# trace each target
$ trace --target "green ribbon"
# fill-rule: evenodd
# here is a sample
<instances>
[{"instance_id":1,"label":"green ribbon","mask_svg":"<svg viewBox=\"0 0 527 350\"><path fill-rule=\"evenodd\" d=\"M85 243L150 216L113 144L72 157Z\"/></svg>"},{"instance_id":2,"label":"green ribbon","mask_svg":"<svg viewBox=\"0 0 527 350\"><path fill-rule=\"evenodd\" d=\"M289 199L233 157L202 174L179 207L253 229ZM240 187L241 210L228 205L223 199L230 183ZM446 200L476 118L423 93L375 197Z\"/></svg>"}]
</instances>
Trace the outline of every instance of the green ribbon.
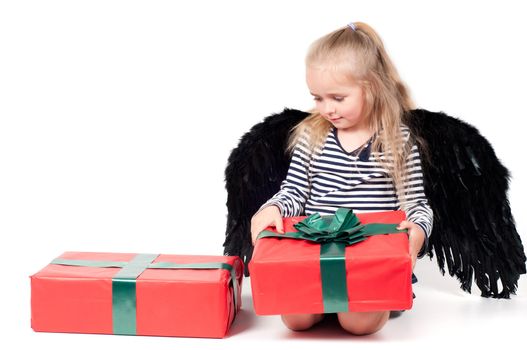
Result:
<instances>
[{"instance_id":1,"label":"green ribbon","mask_svg":"<svg viewBox=\"0 0 527 350\"><path fill-rule=\"evenodd\" d=\"M125 335L136 335L136 279L147 269L224 269L230 272L230 285L232 285L234 297L234 311L239 303L238 296L238 292L239 288L236 277L236 271L232 265L225 263L200 263L182 264L167 262L163 262L151 263L156 259L159 254L137 254L131 261L127 262L104 261L98 260L55 259L50 263L57 265L111 268L122 268L112 279L112 311L113 333Z\"/></svg>"},{"instance_id":2,"label":"green ribbon","mask_svg":"<svg viewBox=\"0 0 527 350\"><path fill-rule=\"evenodd\" d=\"M346 246L352 245L362 241L370 236L384 234L407 232L407 229L397 230L398 224L389 224L375 223L363 225L351 209L339 208L334 215L322 216L318 213L312 214L294 226L299 232L287 232L282 234L271 231L265 230L258 235L257 239L271 237L307 240L320 245L320 262L324 313L349 312L349 305L346 280L345 251Z\"/></svg>"}]
</instances>

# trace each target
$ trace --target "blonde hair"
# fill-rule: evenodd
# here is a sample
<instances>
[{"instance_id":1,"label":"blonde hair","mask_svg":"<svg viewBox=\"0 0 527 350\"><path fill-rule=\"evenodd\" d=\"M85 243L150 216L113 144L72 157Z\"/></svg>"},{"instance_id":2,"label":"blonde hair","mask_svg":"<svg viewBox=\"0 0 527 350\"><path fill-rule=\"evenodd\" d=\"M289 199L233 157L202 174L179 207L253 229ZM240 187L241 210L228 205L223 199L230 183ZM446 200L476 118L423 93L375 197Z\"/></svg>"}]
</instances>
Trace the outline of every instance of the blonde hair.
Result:
<instances>
[{"instance_id":1,"label":"blonde hair","mask_svg":"<svg viewBox=\"0 0 527 350\"><path fill-rule=\"evenodd\" d=\"M403 188L406 159L411 149L411 142L405 143L400 128L405 111L416 108L405 85L401 80L395 67L386 52L382 40L372 27L362 22L355 22L355 31L347 26L334 31L314 41L309 48L305 61L306 67L321 68L359 84L363 91L364 101L362 111L370 128L376 132L377 136L372 144L371 152L392 177L398 198L401 200L406 197L406 189ZM291 153L302 135L307 135L311 151L314 152L317 145L321 147L332 125L318 113L315 109L311 109L309 116L292 129L287 149ZM385 152L383 159L378 156L378 152ZM390 151L391 159L387 156Z\"/></svg>"}]
</instances>

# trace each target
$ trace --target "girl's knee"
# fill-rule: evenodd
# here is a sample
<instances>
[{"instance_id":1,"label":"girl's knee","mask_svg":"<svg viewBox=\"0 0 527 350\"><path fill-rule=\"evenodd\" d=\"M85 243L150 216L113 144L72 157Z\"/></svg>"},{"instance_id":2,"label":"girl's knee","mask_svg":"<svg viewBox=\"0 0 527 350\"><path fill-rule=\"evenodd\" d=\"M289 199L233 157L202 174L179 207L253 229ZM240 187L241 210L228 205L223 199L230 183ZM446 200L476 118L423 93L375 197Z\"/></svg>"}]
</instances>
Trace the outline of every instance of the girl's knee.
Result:
<instances>
[{"instance_id":1,"label":"girl's knee","mask_svg":"<svg viewBox=\"0 0 527 350\"><path fill-rule=\"evenodd\" d=\"M322 320L324 314L292 314L288 315L281 315L282 320L285 325L290 329L296 331L301 331L306 330L312 327L313 325Z\"/></svg>"},{"instance_id":2,"label":"girl's knee","mask_svg":"<svg viewBox=\"0 0 527 350\"><path fill-rule=\"evenodd\" d=\"M380 330L386 323L389 317L389 311L385 311L381 312L358 312L338 313L339 322L343 329L354 335L367 335L372 334Z\"/></svg>"}]
</instances>

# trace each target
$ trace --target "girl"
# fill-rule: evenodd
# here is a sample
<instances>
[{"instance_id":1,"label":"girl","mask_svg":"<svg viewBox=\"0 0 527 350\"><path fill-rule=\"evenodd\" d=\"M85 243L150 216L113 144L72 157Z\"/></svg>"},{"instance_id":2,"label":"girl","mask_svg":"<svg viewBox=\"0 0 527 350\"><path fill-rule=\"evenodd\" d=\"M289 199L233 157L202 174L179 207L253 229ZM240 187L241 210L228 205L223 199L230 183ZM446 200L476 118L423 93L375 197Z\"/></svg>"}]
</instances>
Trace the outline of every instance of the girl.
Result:
<instances>
[{"instance_id":1,"label":"girl","mask_svg":"<svg viewBox=\"0 0 527 350\"><path fill-rule=\"evenodd\" d=\"M386 52L379 36L370 26L361 22L355 22L321 37L310 46L306 59L306 82L317 104L308 117L298 124L292 131L288 146L292 156L286 179L282 183L279 191L260 208L251 220L251 232L253 244L257 235L268 226L275 226L278 232L283 232L282 217L308 215L318 212L322 214L334 214L339 207L352 208L355 212L405 210L408 219L400 223L398 229L408 228L410 253L414 267L416 258L424 256L432 227L433 215L424 193L423 180L418 149L407 127L403 122L404 113L415 107L408 92ZM381 329L388 320L390 311L375 312L343 312L337 314L339 322L344 329L353 334L360 335L371 334ZM296 315L281 315L286 326L293 330L306 330L321 320L324 314L300 314Z\"/></svg>"}]
</instances>

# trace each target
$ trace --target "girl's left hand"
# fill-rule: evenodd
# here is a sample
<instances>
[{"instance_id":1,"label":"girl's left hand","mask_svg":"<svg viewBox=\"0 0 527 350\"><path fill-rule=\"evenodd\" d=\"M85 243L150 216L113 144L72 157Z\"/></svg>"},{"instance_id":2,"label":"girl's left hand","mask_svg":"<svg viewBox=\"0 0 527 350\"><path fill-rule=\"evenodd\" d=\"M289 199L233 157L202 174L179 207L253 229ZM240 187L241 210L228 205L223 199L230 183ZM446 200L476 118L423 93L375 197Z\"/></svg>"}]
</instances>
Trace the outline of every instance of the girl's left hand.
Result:
<instances>
[{"instance_id":1,"label":"girl's left hand","mask_svg":"<svg viewBox=\"0 0 527 350\"><path fill-rule=\"evenodd\" d=\"M397 229L408 229L409 241L409 249L412 261L412 271L414 269L419 251L420 251L425 241L426 234L420 226L412 222L408 221L402 221L397 227Z\"/></svg>"}]
</instances>

